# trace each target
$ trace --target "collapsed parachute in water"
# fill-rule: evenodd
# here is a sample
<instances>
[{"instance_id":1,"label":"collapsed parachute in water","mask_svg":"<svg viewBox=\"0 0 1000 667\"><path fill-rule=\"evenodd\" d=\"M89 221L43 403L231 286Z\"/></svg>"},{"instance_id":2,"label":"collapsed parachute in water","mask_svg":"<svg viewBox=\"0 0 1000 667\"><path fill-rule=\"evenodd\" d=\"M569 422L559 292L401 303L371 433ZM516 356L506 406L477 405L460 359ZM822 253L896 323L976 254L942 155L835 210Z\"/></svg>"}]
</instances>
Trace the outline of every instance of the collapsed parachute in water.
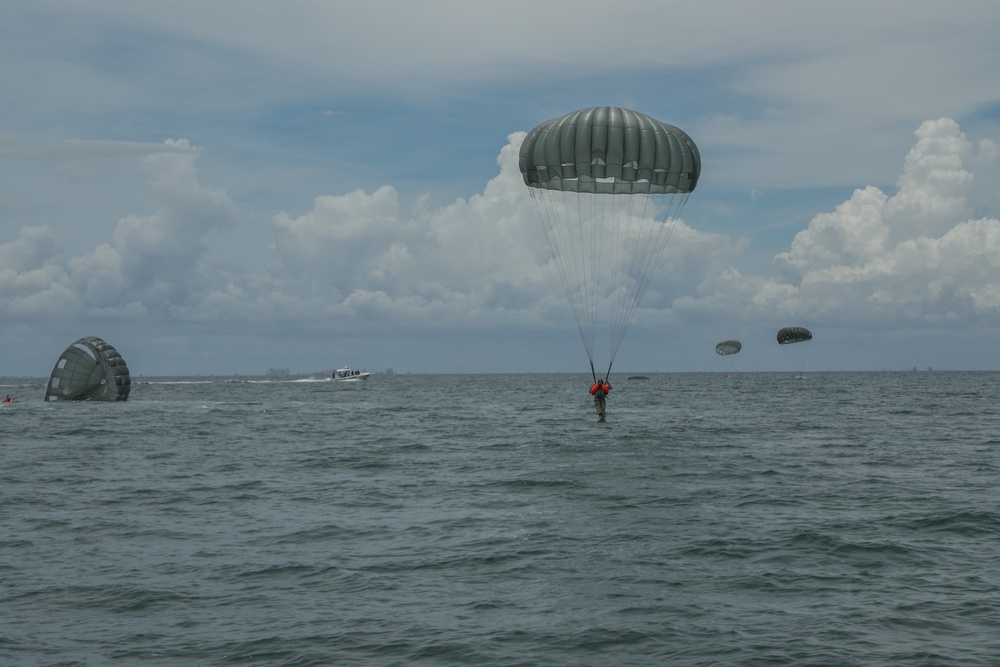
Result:
<instances>
[{"instance_id":1,"label":"collapsed parachute in water","mask_svg":"<svg viewBox=\"0 0 1000 667\"><path fill-rule=\"evenodd\" d=\"M527 134L520 149L519 168L538 209L574 317L594 372L594 349L599 333L609 335L608 373L666 245L676 219L698 181L701 169L700 152L691 138L680 129L631 110L608 106L584 109L541 123Z\"/></svg>"},{"instance_id":2,"label":"collapsed parachute in water","mask_svg":"<svg viewBox=\"0 0 1000 667\"><path fill-rule=\"evenodd\" d=\"M724 356L734 355L741 351L742 345L740 341L735 339L728 339L718 343L715 349L717 354Z\"/></svg>"},{"instance_id":3,"label":"collapsed parachute in water","mask_svg":"<svg viewBox=\"0 0 1000 667\"><path fill-rule=\"evenodd\" d=\"M783 345L804 342L812 339L812 334L808 329L800 327L786 327L778 331L777 336L777 341L779 345Z\"/></svg>"},{"instance_id":4,"label":"collapsed parachute in water","mask_svg":"<svg viewBox=\"0 0 1000 667\"><path fill-rule=\"evenodd\" d=\"M61 355L53 370L47 386L45 400L110 401L124 401L128 398L131 386L130 373L124 360L115 348L98 337L84 337L71 344Z\"/></svg>"}]
</instances>

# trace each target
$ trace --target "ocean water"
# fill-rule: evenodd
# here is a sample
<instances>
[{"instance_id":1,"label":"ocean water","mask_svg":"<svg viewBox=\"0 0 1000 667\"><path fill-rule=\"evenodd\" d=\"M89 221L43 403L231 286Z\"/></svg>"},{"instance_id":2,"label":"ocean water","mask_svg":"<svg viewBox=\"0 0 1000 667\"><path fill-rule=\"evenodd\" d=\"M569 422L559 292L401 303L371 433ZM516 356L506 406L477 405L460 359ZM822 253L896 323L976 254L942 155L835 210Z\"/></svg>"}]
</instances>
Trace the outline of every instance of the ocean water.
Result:
<instances>
[{"instance_id":1,"label":"ocean water","mask_svg":"<svg viewBox=\"0 0 1000 667\"><path fill-rule=\"evenodd\" d=\"M137 378L127 403L44 403L44 381L0 384L19 400L0 409L0 665L38 665L680 665L1000 665L1000 374L989 372L813 373L651 374L645 380L613 375L607 423L597 424L586 375L379 375L358 386L291 378Z\"/></svg>"}]
</instances>

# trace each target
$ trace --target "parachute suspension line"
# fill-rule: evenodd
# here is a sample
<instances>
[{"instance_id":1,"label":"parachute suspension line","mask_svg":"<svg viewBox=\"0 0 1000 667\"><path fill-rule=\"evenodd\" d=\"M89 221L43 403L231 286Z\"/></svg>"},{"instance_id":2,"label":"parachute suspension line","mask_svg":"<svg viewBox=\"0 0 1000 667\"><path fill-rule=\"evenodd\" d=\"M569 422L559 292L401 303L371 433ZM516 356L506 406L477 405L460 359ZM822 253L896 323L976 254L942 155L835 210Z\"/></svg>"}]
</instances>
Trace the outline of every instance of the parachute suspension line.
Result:
<instances>
[{"instance_id":1,"label":"parachute suspension line","mask_svg":"<svg viewBox=\"0 0 1000 667\"><path fill-rule=\"evenodd\" d=\"M605 195L606 218L601 221L602 227L607 226L609 234L607 249L609 257L606 270L610 272L609 278L610 282L606 307L609 311L606 316L606 323L608 327L609 345L608 350L609 358L613 356L614 350L614 342L615 323L620 307L619 301L622 282L621 250L622 226L624 221L620 219L622 199L619 195Z\"/></svg>"},{"instance_id":2,"label":"parachute suspension line","mask_svg":"<svg viewBox=\"0 0 1000 667\"><path fill-rule=\"evenodd\" d=\"M681 194L659 195L644 198L647 204L653 207L651 215L645 219L649 222L648 234L644 233L640 236L649 238L649 249L644 249L645 253L635 273L637 283L634 300L630 303L631 311L625 316L626 322L631 322L655 273L655 269L663 255L674 230L679 215L690 194ZM642 210L645 215L646 208Z\"/></svg>"},{"instance_id":3,"label":"parachute suspension line","mask_svg":"<svg viewBox=\"0 0 1000 667\"><path fill-rule=\"evenodd\" d=\"M596 337L596 319L595 306L600 294L596 271L599 258L594 256L598 250L594 238L596 231L594 224L582 224L575 226L577 245L575 249L573 269L570 275L572 285L570 289L575 295L574 309L579 320L578 325L590 363L593 364L594 344ZM564 194L562 194L567 204L571 203L576 205L575 220L593 220L596 201L592 195L586 194L574 197Z\"/></svg>"},{"instance_id":4,"label":"parachute suspension line","mask_svg":"<svg viewBox=\"0 0 1000 667\"><path fill-rule=\"evenodd\" d=\"M587 196L591 203L589 219L593 221L590 227L593 233L592 246L595 257L591 267L591 282L594 287L594 294L588 311L591 321L591 335L593 342L598 340L599 323L605 321L602 315L602 302L605 298L606 292L604 285L610 283L613 291L616 280L616 259L614 254L615 222L615 208L609 197L593 194ZM611 236L611 256L607 256L606 238ZM611 200L617 199L610 196Z\"/></svg>"},{"instance_id":5,"label":"parachute suspension line","mask_svg":"<svg viewBox=\"0 0 1000 667\"><path fill-rule=\"evenodd\" d=\"M566 294L569 305L589 359L593 366L593 324L587 325L588 286L585 280L585 247L582 227L572 224L574 217L580 215L580 201L566 193L548 190L531 189L530 193L538 211L544 229L555 257L554 261Z\"/></svg>"},{"instance_id":6,"label":"parachute suspension line","mask_svg":"<svg viewBox=\"0 0 1000 667\"><path fill-rule=\"evenodd\" d=\"M641 295L632 286L637 280L636 272L638 256L649 251L649 239L642 233L645 220L645 203L648 197L616 196L616 219L618 223L615 228L618 233L614 244L617 255L614 265L618 267L614 289L616 295L612 302L614 308L609 324L609 370L623 341L635 310L635 306ZM636 212L636 205L642 201L641 211Z\"/></svg>"},{"instance_id":7,"label":"parachute suspension line","mask_svg":"<svg viewBox=\"0 0 1000 667\"><path fill-rule=\"evenodd\" d=\"M556 267L594 374L595 346L603 327L607 326L609 365L609 372L671 236L678 214L687 200L688 194L628 196L531 189L531 194L553 253Z\"/></svg>"},{"instance_id":8,"label":"parachute suspension line","mask_svg":"<svg viewBox=\"0 0 1000 667\"><path fill-rule=\"evenodd\" d=\"M604 297L603 307L606 311L603 318L597 318L603 304L595 302L593 311L595 319L605 323L608 328L608 344L609 366L614 360L623 337L623 328L627 328L627 322L623 321L630 293L629 286L629 277L625 269L624 259L628 257L628 249L625 245L632 235L628 213L632 207L633 197L616 194L595 196L595 201L600 202L600 211L595 214L596 226L600 231L600 238L596 244L602 255L602 260L596 270L598 279L604 275L607 282L607 288L598 292ZM595 320L595 332L598 325Z\"/></svg>"},{"instance_id":9,"label":"parachute suspension line","mask_svg":"<svg viewBox=\"0 0 1000 667\"><path fill-rule=\"evenodd\" d=\"M612 300L614 310L610 324L609 371L655 273L655 269L665 251L679 215L689 196L685 194L651 195L615 198L628 205L615 213L618 224L614 227L618 233L614 243L615 251L622 254L612 263L620 268L616 275L615 292L630 295L629 298L618 297ZM626 247L625 242L631 243L631 247Z\"/></svg>"},{"instance_id":10,"label":"parachute suspension line","mask_svg":"<svg viewBox=\"0 0 1000 667\"><path fill-rule=\"evenodd\" d=\"M600 266L601 262L600 247L598 242L600 217L600 202L594 195L587 194L573 198L579 207L576 220L591 221L591 224L582 224L578 226L580 234L580 268L578 289L582 290L583 307L581 311L586 323L585 346L588 351L589 361L593 364L594 343L597 339L597 306L600 296Z\"/></svg>"}]
</instances>

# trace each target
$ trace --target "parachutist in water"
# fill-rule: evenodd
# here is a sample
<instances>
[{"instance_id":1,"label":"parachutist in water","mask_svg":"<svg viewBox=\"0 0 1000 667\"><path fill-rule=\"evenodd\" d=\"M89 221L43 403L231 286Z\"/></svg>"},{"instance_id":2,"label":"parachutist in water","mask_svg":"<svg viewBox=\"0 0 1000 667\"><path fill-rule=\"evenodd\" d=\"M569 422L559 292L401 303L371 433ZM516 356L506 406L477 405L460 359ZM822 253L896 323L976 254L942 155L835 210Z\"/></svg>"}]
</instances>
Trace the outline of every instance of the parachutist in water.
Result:
<instances>
[{"instance_id":1,"label":"parachutist in water","mask_svg":"<svg viewBox=\"0 0 1000 667\"><path fill-rule=\"evenodd\" d=\"M602 379L596 382L590 389L590 394L594 396L594 402L595 408L599 417L599 422L605 422L606 396L611 391L612 387Z\"/></svg>"}]
</instances>

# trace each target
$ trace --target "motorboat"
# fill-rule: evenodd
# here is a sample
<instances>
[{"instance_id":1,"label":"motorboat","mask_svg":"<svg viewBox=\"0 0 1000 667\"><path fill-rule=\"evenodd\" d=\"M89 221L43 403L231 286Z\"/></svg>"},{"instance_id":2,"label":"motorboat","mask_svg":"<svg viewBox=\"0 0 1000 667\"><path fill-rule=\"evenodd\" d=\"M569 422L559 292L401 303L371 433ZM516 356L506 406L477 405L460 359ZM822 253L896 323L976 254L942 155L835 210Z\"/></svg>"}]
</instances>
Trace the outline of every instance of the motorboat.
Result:
<instances>
[{"instance_id":1,"label":"motorboat","mask_svg":"<svg viewBox=\"0 0 1000 667\"><path fill-rule=\"evenodd\" d=\"M371 374L363 371L354 370L348 367L345 367L334 370L331 376L331 380L335 382L361 382L367 380Z\"/></svg>"}]
</instances>

